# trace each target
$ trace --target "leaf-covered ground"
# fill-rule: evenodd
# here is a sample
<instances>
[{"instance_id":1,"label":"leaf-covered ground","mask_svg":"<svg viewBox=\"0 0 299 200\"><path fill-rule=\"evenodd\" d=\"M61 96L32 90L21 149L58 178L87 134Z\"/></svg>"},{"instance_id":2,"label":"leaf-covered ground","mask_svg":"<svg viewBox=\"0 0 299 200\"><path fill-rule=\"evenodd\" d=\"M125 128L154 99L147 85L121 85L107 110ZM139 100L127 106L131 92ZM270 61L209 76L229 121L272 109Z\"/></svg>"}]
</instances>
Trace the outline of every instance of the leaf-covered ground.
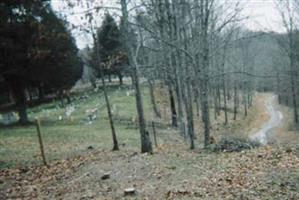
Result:
<instances>
[{"instance_id":1,"label":"leaf-covered ground","mask_svg":"<svg viewBox=\"0 0 299 200\"><path fill-rule=\"evenodd\" d=\"M238 153L215 153L204 150L188 151L186 145L180 142L175 136L170 141L161 143L153 155L141 154L132 150L123 150L118 152L93 150L73 159L60 161L51 164L49 168L45 167L35 167L19 169L2 170L0 176L0 199L13 199L17 198L24 199L280 199L299 199L299 149L294 148L282 148L267 146ZM136 188L136 194L132 196L124 196L124 190L131 187ZM102 175L110 173L110 178L103 180Z\"/></svg>"}]
</instances>

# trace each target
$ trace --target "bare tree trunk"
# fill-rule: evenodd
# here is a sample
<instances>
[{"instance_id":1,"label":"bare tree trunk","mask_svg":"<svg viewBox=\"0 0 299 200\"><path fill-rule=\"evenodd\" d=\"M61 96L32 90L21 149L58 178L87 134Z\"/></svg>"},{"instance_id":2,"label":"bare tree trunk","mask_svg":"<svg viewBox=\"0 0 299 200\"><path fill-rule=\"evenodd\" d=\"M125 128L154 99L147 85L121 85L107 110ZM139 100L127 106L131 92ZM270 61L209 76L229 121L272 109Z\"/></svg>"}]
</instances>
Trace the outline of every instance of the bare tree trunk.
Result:
<instances>
[{"instance_id":1,"label":"bare tree trunk","mask_svg":"<svg viewBox=\"0 0 299 200\"><path fill-rule=\"evenodd\" d=\"M139 77L138 72L136 66L133 67L133 72L132 76L133 78L133 82L135 89L136 104L138 115L139 125L141 137L141 152L144 153L148 152L151 153L153 152L152 145L150 138L149 133L146 129L146 123L144 115L143 105L141 93L140 88Z\"/></svg>"},{"instance_id":2,"label":"bare tree trunk","mask_svg":"<svg viewBox=\"0 0 299 200\"><path fill-rule=\"evenodd\" d=\"M223 95L224 99L223 97L224 103L224 107L225 121L225 125L228 124L228 120L227 107L227 102L226 95L227 95L226 91L225 78L222 79L223 83L222 82L223 88L222 87L223 91Z\"/></svg>"},{"instance_id":3,"label":"bare tree trunk","mask_svg":"<svg viewBox=\"0 0 299 200\"><path fill-rule=\"evenodd\" d=\"M168 89L170 106L171 116L171 122L172 126L177 127L178 127L178 122L174 96L172 86L173 81L170 75L170 71L173 72L173 67L174 69L173 62L173 57L172 55L168 53L169 49L165 44L161 44L164 58L162 62L163 62L163 66L166 66L165 70L166 72L165 78L166 79L166 84ZM171 33L169 29L170 27L168 23L167 25L167 20L169 21L170 16L169 11L170 13L169 2L166 0L157 0L156 3L156 11L157 9L156 16L157 20L159 29L159 34L160 36L163 40L167 38L165 35L168 29L168 34L172 37ZM180 94L176 96L180 97ZM166 5L168 6L166 10ZM180 106L177 107L181 108Z\"/></svg>"},{"instance_id":4,"label":"bare tree trunk","mask_svg":"<svg viewBox=\"0 0 299 200\"><path fill-rule=\"evenodd\" d=\"M176 49L175 51L171 52L170 55L170 60L172 68L173 68L175 80L175 91L176 91L178 115L177 114L178 125L182 134L185 135L185 126L183 118L184 118L182 97L182 85L181 70L179 70L183 67L181 66L182 62L180 54ZM178 9L175 7L178 6L176 0L173 1L171 7L169 0L165 0L165 7L168 19L168 29L169 35L171 40L176 41L179 39L178 24L178 22L176 18L179 14L177 11Z\"/></svg>"},{"instance_id":5,"label":"bare tree trunk","mask_svg":"<svg viewBox=\"0 0 299 200\"><path fill-rule=\"evenodd\" d=\"M218 105L218 102L217 89L212 89L213 96L214 106L214 119L217 120L218 113L220 113Z\"/></svg>"},{"instance_id":6,"label":"bare tree trunk","mask_svg":"<svg viewBox=\"0 0 299 200\"><path fill-rule=\"evenodd\" d=\"M276 90L278 97L278 103L281 104L282 103L281 100L281 96L280 85L280 81L279 74L277 71L276 76L276 81L277 85L276 86Z\"/></svg>"},{"instance_id":7,"label":"bare tree trunk","mask_svg":"<svg viewBox=\"0 0 299 200\"><path fill-rule=\"evenodd\" d=\"M119 148L115 130L111 108L109 98L108 96L106 84L103 70L101 66L100 55L99 48L99 44L98 42L96 33L94 29L93 22L93 16L91 15L90 14L88 22L89 20L89 25L91 29L93 41L95 46L94 46L96 53L96 64L99 68L100 76L101 76L101 80L103 87L104 95L109 121L112 136L113 146L112 150L114 151L119 150ZM90 2L86 0L86 4L89 11L90 6Z\"/></svg>"},{"instance_id":8,"label":"bare tree trunk","mask_svg":"<svg viewBox=\"0 0 299 200\"><path fill-rule=\"evenodd\" d=\"M293 38L293 33L291 32L289 33L290 43L290 67L291 75L290 80L292 95L292 99L294 115L294 120L297 125L298 121L298 117L297 104L296 89L295 82L295 78L297 77L296 73L295 62L295 50ZM294 31L292 30L291 30L289 31Z\"/></svg>"},{"instance_id":9,"label":"bare tree trunk","mask_svg":"<svg viewBox=\"0 0 299 200\"><path fill-rule=\"evenodd\" d=\"M27 113L27 108L26 104L20 104L18 108L19 118L19 123L23 125L28 124L29 122L28 116Z\"/></svg>"},{"instance_id":10,"label":"bare tree trunk","mask_svg":"<svg viewBox=\"0 0 299 200\"><path fill-rule=\"evenodd\" d=\"M154 138L155 147L158 147L158 145L156 133L155 123L156 122L152 121L152 126Z\"/></svg>"},{"instance_id":11,"label":"bare tree trunk","mask_svg":"<svg viewBox=\"0 0 299 200\"><path fill-rule=\"evenodd\" d=\"M150 92L150 96L152 107L156 117L161 118L161 114L157 106L154 92L154 82L153 82L150 80L148 80L149 88Z\"/></svg>"},{"instance_id":12,"label":"bare tree trunk","mask_svg":"<svg viewBox=\"0 0 299 200\"><path fill-rule=\"evenodd\" d=\"M113 117L112 115L110 103L108 95L107 90L106 84L102 69L101 70L101 66L99 72L100 70L101 81L103 86L104 96L105 99L108 116L111 130L113 142L113 149L114 151L119 150L119 147L118 142L114 125ZM97 62L98 66L100 66L99 55L99 49L96 36L94 35L93 34L93 38L94 40L96 45L97 57Z\"/></svg>"},{"instance_id":13,"label":"bare tree trunk","mask_svg":"<svg viewBox=\"0 0 299 200\"><path fill-rule=\"evenodd\" d=\"M172 124L173 127L178 127L177 119L177 115L176 110L174 97L172 88L170 87L172 86L168 86L169 97L170 101L171 114Z\"/></svg>"},{"instance_id":14,"label":"bare tree trunk","mask_svg":"<svg viewBox=\"0 0 299 200\"><path fill-rule=\"evenodd\" d=\"M229 124L228 123L227 105L227 100L226 96L227 96L226 88L225 75L224 76L225 68L225 60L226 58L225 53L226 49L224 49L222 60L222 74L223 72L222 81L222 87L223 93L224 107L225 121L225 125Z\"/></svg>"},{"instance_id":15,"label":"bare tree trunk","mask_svg":"<svg viewBox=\"0 0 299 200\"><path fill-rule=\"evenodd\" d=\"M219 80L217 80L216 94L216 98L217 112L218 116L220 116L221 102L221 96L220 87Z\"/></svg>"},{"instance_id":16,"label":"bare tree trunk","mask_svg":"<svg viewBox=\"0 0 299 200\"><path fill-rule=\"evenodd\" d=\"M238 107L238 94L237 83L235 79L234 82L234 115L233 119L235 120L237 119Z\"/></svg>"},{"instance_id":17,"label":"bare tree trunk","mask_svg":"<svg viewBox=\"0 0 299 200\"><path fill-rule=\"evenodd\" d=\"M39 101L43 101L45 98L45 94L44 90L43 85L42 83L38 83L38 96L39 94L38 98L39 96Z\"/></svg>"},{"instance_id":18,"label":"bare tree trunk","mask_svg":"<svg viewBox=\"0 0 299 200\"><path fill-rule=\"evenodd\" d=\"M65 107L64 98L63 91L64 90L60 89L58 91L58 98L60 101L60 105L63 109Z\"/></svg>"},{"instance_id":19,"label":"bare tree trunk","mask_svg":"<svg viewBox=\"0 0 299 200\"><path fill-rule=\"evenodd\" d=\"M27 101L26 96L24 83L21 82L18 77L14 77L12 81L11 80L11 85L13 93L14 99L15 97L16 105L18 110L19 118L19 123L24 125L29 123L29 121L27 113Z\"/></svg>"},{"instance_id":20,"label":"bare tree trunk","mask_svg":"<svg viewBox=\"0 0 299 200\"><path fill-rule=\"evenodd\" d=\"M140 88L139 77L139 73L137 59L135 58L139 55L133 56L133 48L131 43L129 40L129 19L127 7L127 1L125 0L121 0L121 5L124 32L123 34L124 36L125 45L128 53L129 61L129 62L133 69L132 68L132 73L133 83L135 87L136 106L137 108L138 116L139 120L139 124L141 139L141 152L143 153L147 152L151 153L153 152L151 140L149 134L149 133L146 129L146 123L145 119L144 114L142 99Z\"/></svg>"},{"instance_id":21,"label":"bare tree trunk","mask_svg":"<svg viewBox=\"0 0 299 200\"><path fill-rule=\"evenodd\" d=\"M112 114L111 109L109 98L108 96L106 84L104 74L100 64L100 59L99 46L96 34L94 30L93 29L93 25L91 20L89 20L92 31L92 36L94 41L96 53L96 63L99 68L100 75L104 93L104 97L105 99L108 116L111 130L113 143L113 149L111 150L119 150L118 142L115 130L113 118ZM89 4L87 1L87 5L89 9Z\"/></svg>"},{"instance_id":22,"label":"bare tree trunk","mask_svg":"<svg viewBox=\"0 0 299 200\"><path fill-rule=\"evenodd\" d=\"M202 107L202 119L204 123L204 144L206 148L209 144L210 138L210 118L209 113L208 86L208 79L209 57L209 51L208 36L209 14L209 0L201 0L201 16L202 14L201 20L202 18L201 28L202 36L201 34L202 40L203 49L202 56L202 68L201 85Z\"/></svg>"},{"instance_id":23,"label":"bare tree trunk","mask_svg":"<svg viewBox=\"0 0 299 200\"><path fill-rule=\"evenodd\" d=\"M229 73L226 77L227 82L226 86L227 84L227 99L228 101L231 100L231 96L230 85L230 78Z\"/></svg>"},{"instance_id":24,"label":"bare tree trunk","mask_svg":"<svg viewBox=\"0 0 299 200\"><path fill-rule=\"evenodd\" d=\"M290 65L290 72L291 95L293 107L294 117L294 121L297 125L298 121L298 114L296 89L295 82L297 78L297 70L295 64L296 60L297 48L296 46L297 34L296 22L298 13L297 9L292 8L292 7L297 6L295 1L278 1L277 4L277 8L281 15L284 27L285 27L287 32L288 46L287 53L289 57ZM283 7L279 7L279 5L281 6Z\"/></svg>"},{"instance_id":25,"label":"bare tree trunk","mask_svg":"<svg viewBox=\"0 0 299 200\"><path fill-rule=\"evenodd\" d=\"M196 109L196 113L197 117L199 117L200 111L200 99L199 95L200 97L199 93L200 93L198 88L193 89L195 90L195 97Z\"/></svg>"},{"instance_id":26,"label":"bare tree trunk","mask_svg":"<svg viewBox=\"0 0 299 200\"><path fill-rule=\"evenodd\" d=\"M119 84L120 86L123 85L123 76L121 72L119 72L118 75L119 80Z\"/></svg>"},{"instance_id":27,"label":"bare tree trunk","mask_svg":"<svg viewBox=\"0 0 299 200\"><path fill-rule=\"evenodd\" d=\"M243 99L244 113L245 118L246 117L248 113L247 110L247 97L246 99L247 93L247 81L243 81L243 88L242 86L243 92Z\"/></svg>"},{"instance_id":28,"label":"bare tree trunk","mask_svg":"<svg viewBox=\"0 0 299 200\"><path fill-rule=\"evenodd\" d=\"M298 116L297 101L296 93L295 82L293 73L292 72L290 80L291 84L292 96L294 116L294 120L297 125L298 122ZM292 70L290 71L295 71L295 69L296 68L292 67L292 65L294 65L292 60L291 59L291 68Z\"/></svg>"},{"instance_id":29,"label":"bare tree trunk","mask_svg":"<svg viewBox=\"0 0 299 200\"><path fill-rule=\"evenodd\" d=\"M201 97L202 95L202 119L204 123L204 142L206 148L209 144L210 136L210 120L209 111L208 94L208 85L207 80L204 80L202 84Z\"/></svg>"},{"instance_id":30,"label":"bare tree trunk","mask_svg":"<svg viewBox=\"0 0 299 200\"><path fill-rule=\"evenodd\" d=\"M185 94L186 100L186 105L185 103L187 114L188 130L188 134L190 139L190 149L194 149L195 148L194 141L194 123L193 116L192 93L191 85L190 81L187 81L186 87L187 93L187 98Z\"/></svg>"}]
</instances>

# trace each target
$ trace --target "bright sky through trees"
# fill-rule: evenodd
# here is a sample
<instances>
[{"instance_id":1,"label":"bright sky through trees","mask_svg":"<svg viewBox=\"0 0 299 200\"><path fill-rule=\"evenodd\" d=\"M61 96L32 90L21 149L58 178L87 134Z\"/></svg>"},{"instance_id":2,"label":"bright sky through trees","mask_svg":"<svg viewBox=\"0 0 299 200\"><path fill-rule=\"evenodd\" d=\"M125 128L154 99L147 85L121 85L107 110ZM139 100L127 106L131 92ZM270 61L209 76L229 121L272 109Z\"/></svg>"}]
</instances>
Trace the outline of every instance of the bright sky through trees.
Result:
<instances>
[{"instance_id":1,"label":"bright sky through trees","mask_svg":"<svg viewBox=\"0 0 299 200\"><path fill-rule=\"evenodd\" d=\"M275 0L244 0L240 1L234 0L222 0L226 3L233 3L240 2L244 8L242 12L244 16L249 16L249 19L244 21L243 23L245 27L251 30L283 32L280 21L279 14L276 9ZM91 37L85 34L80 31L75 31L75 36L77 39L77 44L79 48L83 48L87 45L91 45ZM112 6L119 7L119 3L117 3L117 0L95 0L99 2L99 5ZM82 14L77 14L69 17L68 16L68 20L75 25L82 23ZM64 4L62 0L52 0L52 5L55 11L60 12ZM80 13L86 9L86 7L75 7L74 10L76 13ZM115 10L110 10L110 12L115 13ZM99 19L99 26L101 22Z\"/></svg>"}]
</instances>

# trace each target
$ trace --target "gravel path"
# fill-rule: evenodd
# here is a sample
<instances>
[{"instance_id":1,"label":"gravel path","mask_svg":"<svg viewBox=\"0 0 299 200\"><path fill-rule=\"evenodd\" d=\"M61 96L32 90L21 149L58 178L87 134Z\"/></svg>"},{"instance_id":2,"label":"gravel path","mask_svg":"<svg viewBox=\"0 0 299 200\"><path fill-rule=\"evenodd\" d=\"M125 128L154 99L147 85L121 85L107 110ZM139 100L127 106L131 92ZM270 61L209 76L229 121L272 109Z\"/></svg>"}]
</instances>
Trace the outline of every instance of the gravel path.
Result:
<instances>
[{"instance_id":1,"label":"gravel path","mask_svg":"<svg viewBox=\"0 0 299 200\"><path fill-rule=\"evenodd\" d=\"M270 120L263 125L259 131L258 131L250 137L253 140L255 140L261 143L262 144L267 144L268 140L267 137L271 130L280 126L283 119L283 114L279 111L274 108L273 103L274 105L275 96L273 95L266 101L266 105L267 111L270 117Z\"/></svg>"}]
</instances>

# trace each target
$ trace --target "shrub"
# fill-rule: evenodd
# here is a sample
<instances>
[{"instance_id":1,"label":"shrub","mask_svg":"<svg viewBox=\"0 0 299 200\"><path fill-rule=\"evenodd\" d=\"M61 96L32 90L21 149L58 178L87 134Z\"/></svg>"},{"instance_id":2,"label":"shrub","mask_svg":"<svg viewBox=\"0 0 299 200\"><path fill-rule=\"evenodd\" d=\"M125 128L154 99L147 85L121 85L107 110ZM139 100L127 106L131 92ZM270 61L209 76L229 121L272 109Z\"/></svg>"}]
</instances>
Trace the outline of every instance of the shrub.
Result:
<instances>
[{"instance_id":1,"label":"shrub","mask_svg":"<svg viewBox=\"0 0 299 200\"><path fill-rule=\"evenodd\" d=\"M212 151L217 152L239 152L243 150L247 150L259 147L261 145L259 142L250 140L249 138L235 137L224 137L216 144L212 146L211 147Z\"/></svg>"}]
</instances>

